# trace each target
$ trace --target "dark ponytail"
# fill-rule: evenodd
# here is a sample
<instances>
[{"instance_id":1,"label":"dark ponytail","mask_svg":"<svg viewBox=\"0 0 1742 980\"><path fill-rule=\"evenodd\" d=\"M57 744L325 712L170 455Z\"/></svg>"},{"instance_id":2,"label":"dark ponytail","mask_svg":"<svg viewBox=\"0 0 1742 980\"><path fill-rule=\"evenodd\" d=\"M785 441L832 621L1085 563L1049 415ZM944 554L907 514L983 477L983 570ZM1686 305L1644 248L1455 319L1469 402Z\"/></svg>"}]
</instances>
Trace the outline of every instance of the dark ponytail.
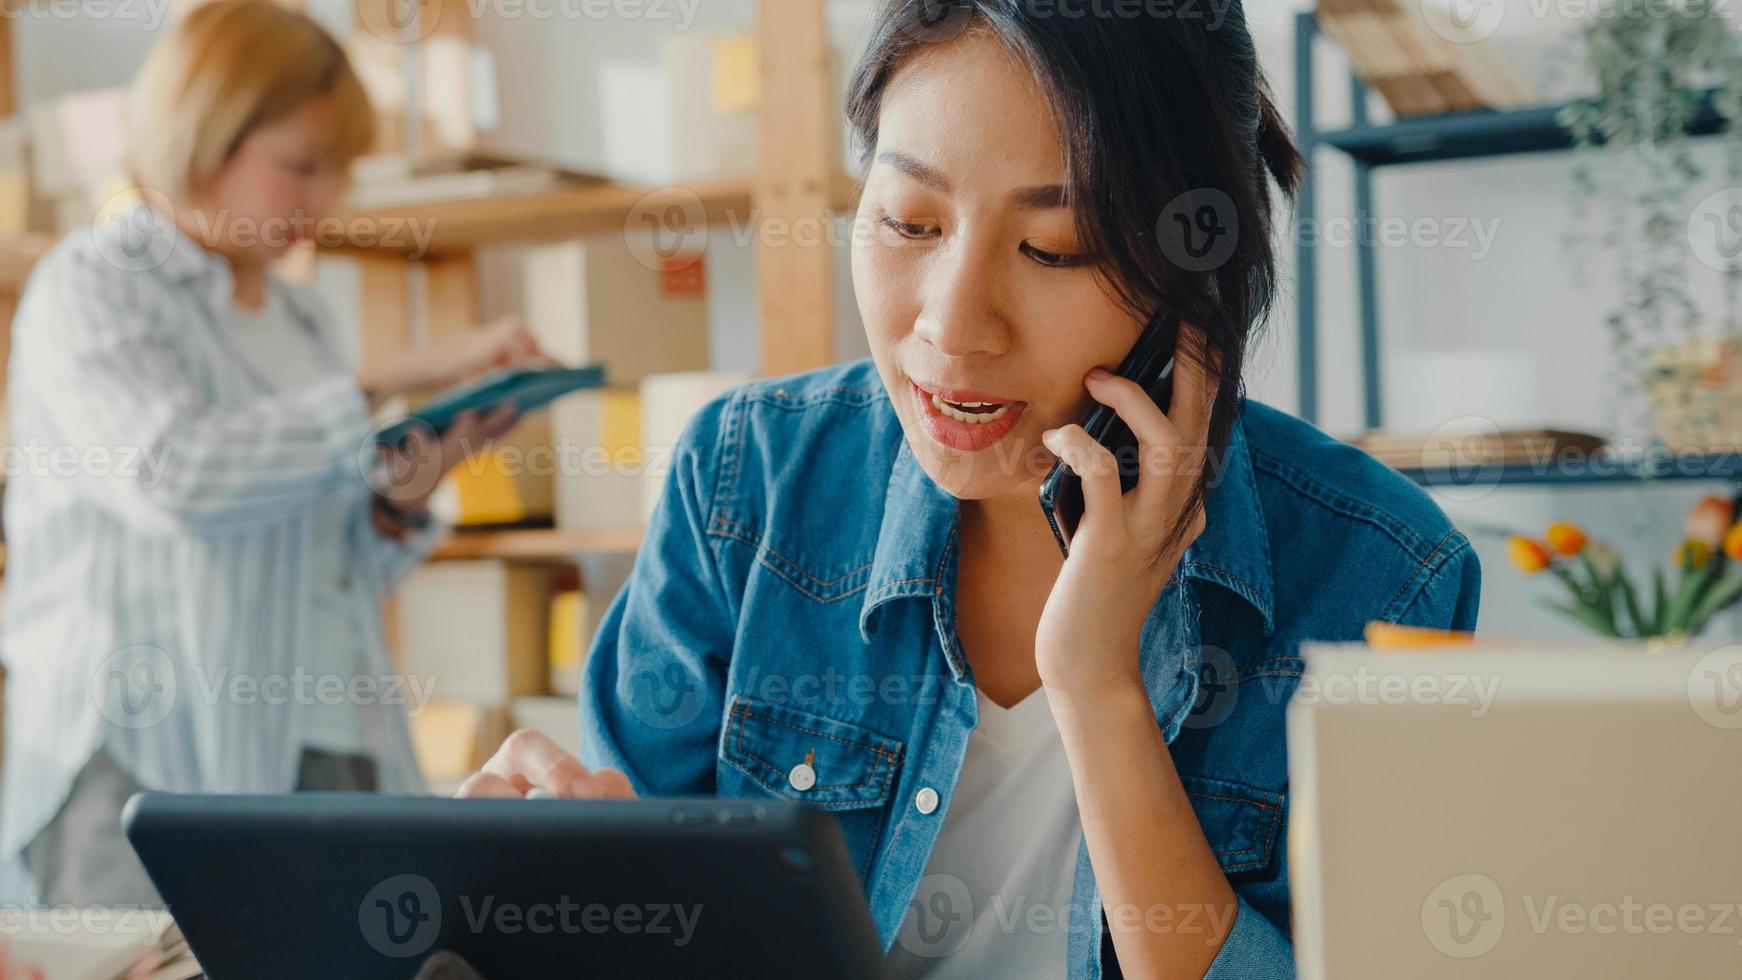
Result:
<instances>
[{"instance_id":1,"label":"dark ponytail","mask_svg":"<svg viewBox=\"0 0 1742 980\"><path fill-rule=\"evenodd\" d=\"M967 31L988 31L1027 63L1048 98L1065 156L1067 202L1076 212L1080 239L1097 257L1104 281L1140 323L1165 305L1203 333L1211 372L1220 380L1210 427L1210 465L1191 502L1198 505L1224 451L1243 390L1241 377L1250 339L1267 315L1276 289L1270 181L1291 198L1300 184L1303 162L1270 96L1241 7L1168 0L1126 6L1067 0L885 0L847 95L846 112L865 163L875 154L881 98L894 74L926 45L949 42ZM1182 536L1196 506L1187 508L1173 539Z\"/></svg>"},{"instance_id":2,"label":"dark ponytail","mask_svg":"<svg viewBox=\"0 0 1742 980\"><path fill-rule=\"evenodd\" d=\"M1267 84L1261 87L1259 94L1259 107L1261 118L1258 140L1259 155L1271 177L1286 196L1292 199L1298 192L1305 168L1305 161L1283 121Z\"/></svg>"}]
</instances>

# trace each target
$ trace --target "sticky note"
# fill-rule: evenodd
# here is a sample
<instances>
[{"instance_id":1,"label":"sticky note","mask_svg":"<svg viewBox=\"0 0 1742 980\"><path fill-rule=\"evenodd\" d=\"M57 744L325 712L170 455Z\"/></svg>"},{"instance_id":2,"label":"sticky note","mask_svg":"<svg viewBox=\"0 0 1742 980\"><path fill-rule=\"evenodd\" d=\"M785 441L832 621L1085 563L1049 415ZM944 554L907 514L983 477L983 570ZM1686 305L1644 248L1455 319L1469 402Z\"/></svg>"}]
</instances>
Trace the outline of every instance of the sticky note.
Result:
<instances>
[{"instance_id":1,"label":"sticky note","mask_svg":"<svg viewBox=\"0 0 1742 980\"><path fill-rule=\"evenodd\" d=\"M548 647L548 663L553 672L578 670L581 662L580 639L582 595L579 591L567 591L556 594L551 601Z\"/></svg>"},{"instance_id":2,"label":"sticky note","mask_svg":"<svg viewBox=\"0 0 1742 980\"><path fill-rule=\"evenodd\" d=\"M715 109L723 114L754 111L760 100L760 75L758 63L758 47L755 38L749 35L735 35L717 40L713 46L712 98Z\"/></svg>"},{"instance_id":3,"label":"sticky note","mask_svg":"<svg viewBox=\"0 0 1742 980\"><path fill-rule=\"evenodd\" d=\"M639 465L641 458L641 416L640 395L638 390L608 391L604 399L601 441L607 457L616 464L627 466Z\"/></svg>"}]
</instances>

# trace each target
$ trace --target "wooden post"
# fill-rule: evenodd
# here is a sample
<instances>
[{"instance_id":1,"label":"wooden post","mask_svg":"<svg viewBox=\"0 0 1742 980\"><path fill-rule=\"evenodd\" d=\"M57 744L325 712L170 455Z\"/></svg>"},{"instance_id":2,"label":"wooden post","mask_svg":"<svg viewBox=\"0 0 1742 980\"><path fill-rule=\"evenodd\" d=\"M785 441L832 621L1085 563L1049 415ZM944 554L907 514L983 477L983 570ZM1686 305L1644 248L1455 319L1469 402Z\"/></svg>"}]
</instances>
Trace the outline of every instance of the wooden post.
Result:
<instances>
[{"instance_id":1,"label":"wooden post","mask_svg":"<svg viewBox=\"0 0 1742 980\"><path fill-rule=\"evenodd\" d=\"M760 158L752 193L764 376L811 370L833 363L833 254L828 227L835 159L832 85L824 0L758 0L758 48L762 75L759 130Z\"/></svg>"},{"instance_id":2,"label":"wooden post","mask_svg":"<svg viewBox=\"0 0 1742 980\"><path fill-rule=\"evenodd\" d=\"M389 357L412 346L413 336L410 314L411 289L409 263L399 256L388 254L359 254L354 256L359 268L359 325L362 365L371 368Z\"/></svg>"},{"instance_id":3,"label":"wooden post","mask_svg":"<svg viewBox=\"0 0 1742 980\"><path fill-rule=\"evenodd\" d=\"M15 11L15 0L0 0L0 117L10 117L16 113L15 75L15 61L13 55L13 15Z\"/></svg>"},{"instance_id":4,"label":"wooden post","mask_svg":"<svg viewBox=\"0 0 1742 980\"><path fill-rule=\"evenodd\" d=\"M475 256L468 252L433 258L422 263L425 273L425 342L431 344L450 339L478 325L480 308L479 281Z\"/></svg>"}]
</instances>

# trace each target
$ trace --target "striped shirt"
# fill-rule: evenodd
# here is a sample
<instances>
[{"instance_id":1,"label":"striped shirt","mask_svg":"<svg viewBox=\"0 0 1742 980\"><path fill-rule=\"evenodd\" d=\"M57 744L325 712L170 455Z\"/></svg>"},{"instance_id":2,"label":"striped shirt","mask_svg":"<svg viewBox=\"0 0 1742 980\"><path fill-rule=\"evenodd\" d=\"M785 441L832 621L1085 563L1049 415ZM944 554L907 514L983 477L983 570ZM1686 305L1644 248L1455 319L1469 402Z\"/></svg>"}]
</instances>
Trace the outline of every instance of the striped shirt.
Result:
<instances>
[{"instance_id":1,"label":"striped shirt","mask_svg":"<svg viewBox=\"0 0 1742 980\"><path fill-rule=\"evenodd\" d=\"M71 233L34 268L15 316L9 377L13 438L4 508L8 566L0 615L0 658L6 666L4 760L0 775L0 867L10 863L57 811L78 771L100 747L146 788L190 792L288 792L316 711L349 703L387 793L423 790L411 750L406 712L431 685L393 673L382 641L380 601L428 551L435 527L402 544L380 537L371 526L365 469L372 456L371 422L332 317L310 290L279 283L296 317L321 339L332 360L329 376L281 393L245 357L230 310L233 285L228 265L142 205L96 228ZM313 556L336 535L353 565L345 599L364 636L345 671L309 651Z\"/></svg>"}]
</instances>

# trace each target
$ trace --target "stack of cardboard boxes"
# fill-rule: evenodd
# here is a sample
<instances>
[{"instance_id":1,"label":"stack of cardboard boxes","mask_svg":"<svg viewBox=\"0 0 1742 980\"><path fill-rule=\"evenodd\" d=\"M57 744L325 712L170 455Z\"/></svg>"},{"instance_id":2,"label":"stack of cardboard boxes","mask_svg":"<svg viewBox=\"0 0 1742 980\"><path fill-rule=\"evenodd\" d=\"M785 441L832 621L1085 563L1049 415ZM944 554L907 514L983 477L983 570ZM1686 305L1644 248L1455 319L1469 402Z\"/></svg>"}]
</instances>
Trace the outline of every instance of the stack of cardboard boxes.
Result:
<instances>
[{"instance_id":1,"label":"stack of cardboard boxes","mask_svg":"<svg viewBox=\"0 0 1742 980\"><path fill-rule=\"evenodd\" d=\"M513 437L455 471L450 480L452 514L460 525L553 525L559 531L613 531L644 527L657 503L679 435L696 410L749 375L710 371L706 296L700 254L651 261L619 233L532 247L523 261L524 304L529 325L547 352L565 363L603 363L609 384L569 396L524 422ZM406 583L398 602L399 639L406 670L432 681L438 700L415 724L424 772L438 788L447 789L482 762L512 727L535 727L570 746L578 736L574 693L600 621L633 567L634 555L586 552L573 557L578 576L544 566L485 560L435 562L421 569Z\"/></svg>"}]
</instances>

